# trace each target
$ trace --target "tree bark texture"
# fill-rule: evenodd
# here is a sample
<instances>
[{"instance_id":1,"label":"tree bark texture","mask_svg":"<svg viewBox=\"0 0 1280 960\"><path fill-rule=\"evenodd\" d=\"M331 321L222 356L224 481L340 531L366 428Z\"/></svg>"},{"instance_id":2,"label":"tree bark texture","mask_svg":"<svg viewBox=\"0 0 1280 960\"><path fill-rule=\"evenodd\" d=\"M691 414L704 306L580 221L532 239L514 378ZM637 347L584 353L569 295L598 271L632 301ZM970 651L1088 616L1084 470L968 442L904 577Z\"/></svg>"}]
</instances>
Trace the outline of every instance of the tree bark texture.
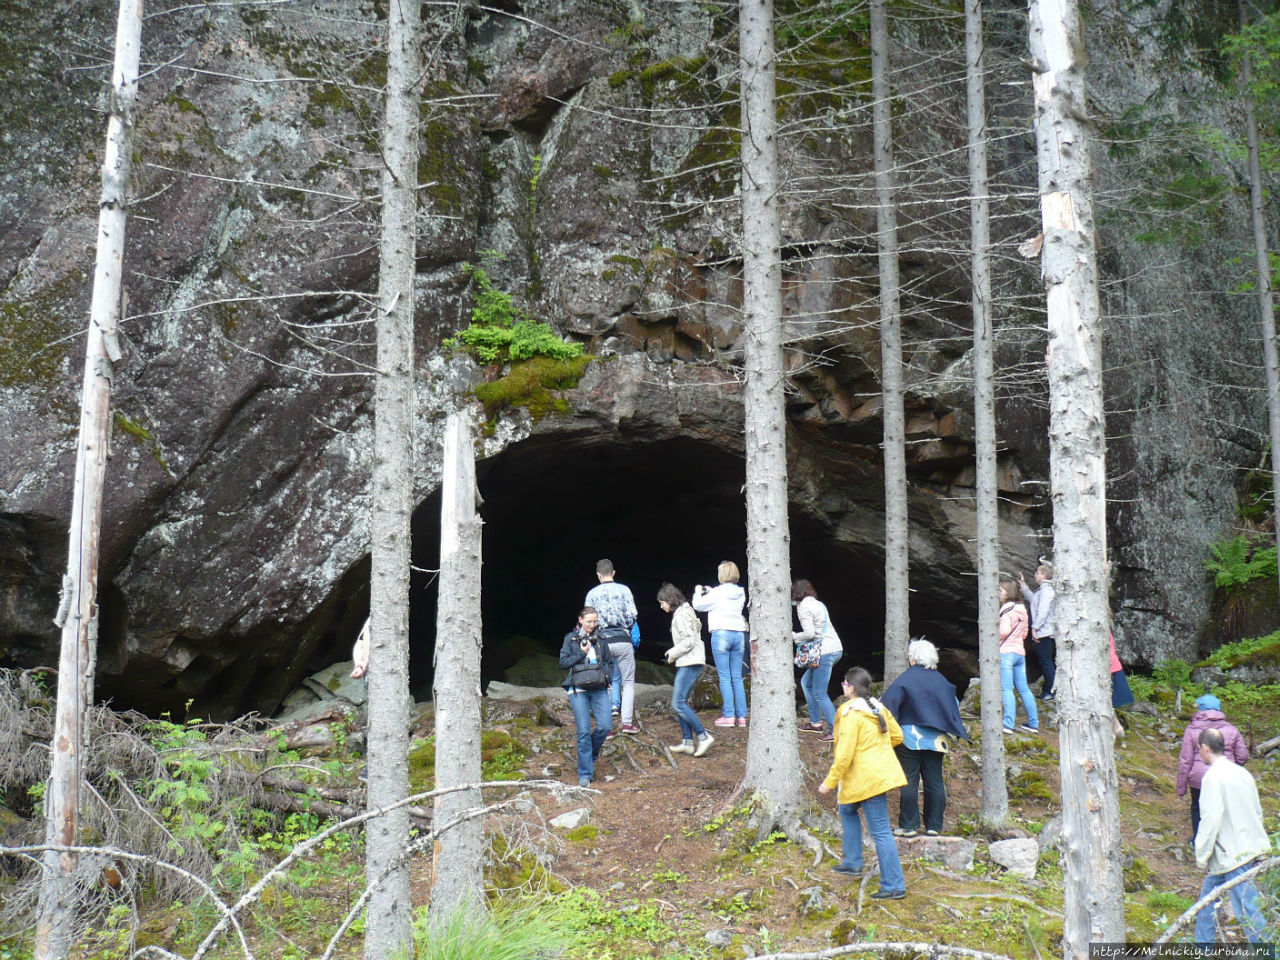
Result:
<instances>
[{"instance_id":1,"label":"tree bark texture","mask_svg":"<svg viewBox=\"0 0 1280 960\"><path fill-rule=\"evenodd\" d=\"M984 80L984 49L981 0L965 0L968 149L970 200L976 468L976 500L981 730L982 821L991 826L1002 826L1008 818L1008 798L1005 773L998 629L998 534L997 455L994 403L993 326L991 288L988 159Z\"/></svg>"},{"instance_id":2,"label":"tree bark texture","mask_svg":"<svg viewBox=\"0 0 1280 960\"><path fill-rule=\"evenodd\" d=\"M907 494L905 447L905 424L896 203L893 170L887 0L872 0L870 8L874 171L877 199L877 239L880 294L880 333L885 501L885 579L884 678L887 685L907 668L907 648L909 640L909 589Z\"/></svg>"},{"instance_id":3,"label":"tree bark texture","mask_svg":"<svg viewBox=\"0 0 1280 960\"><path fill-rule=\"evenodd\" d=\"M479 517L472 418L466 410L449 416L444 437L439 579L434 684L436 748L435 783L438 788L481 782L481 521ZM433 920L441 920L453 909L463 905L483 908L484 820L471 819L443 833L435 847L431 910ZM435 823L443 824L484 803L479 790L443 794L435 803Z\"/></svg>"},{"instance_id":4,"label":"tree bark texture","mask_svg":"<svg viewBox=\"0 0 1280 960\"><path fill-rule=\"evenodd\" d=\"M751 627L754 650L750 731L744 786L765 798L777 816L798 809L803 794L796 716L791 634L789 536L786 437L782 343L782 312L773 22L772 0L741 0L739 9L742 122L743 319L746 336L745 420L747 537Z\"/></svg>"},{"instance_id":5,"label":"tree bark texture","mask_svg":"<svg viewBox=\"0 0 1280 960\"><path fill-rule=\"evenodd\" d=\"M1280 454L1280 362L1277 355L1276 332L1271 272L1264 214L1264 189L1261 172L1259 135L1252 88L1252 67L1250 57L1246 54L1242 59L1243 102L1245 111L1250 189L1250 209L1255 251L1257 280L1256 287L1262 338L1272 477L1273 505L1278 503L1273 492L1280 489L1277 479L1277 458ZM1246 30L1249 21L1246 3L1241 0L1239 7L1241 30ZM1277 547L1280 551L1280 521L1273 524Z\"/></svg>"},{"instance_id":6,"label":"tree bark texture","mask_svg":"<svg viewBox=\"0 0 1280 960\"><path fill-rule=\"evenodd\" d=\"M408 633L410 554L410 521L413 505L414 356L413 351L417 142L420 73L418 47L420 0L389 0L387 97L383 128L382 202L377 321L377 362L371 508L371 632L368 674L368 802L370 809L385 807L408 797L408 740L411 704L408 683ZM376 886L369 901L365 938L366 960L389 960L410 948L411 914L408 862L396 863L409 844L409 814L403 807L369 822L366 835L366 872L368 884Z\"/></svg>"},{"instance_id":7,"label":"tree bark texture","mask_svg":"<svg viewBox=\"0 0 1280 960\"><path fill-rule=\"evenodd\" d=\"M1054 537L1060 754L1065 887L1064 958L1087 958L1090 941L1119 942L1125 937L1118 806L1107 635L1105 442L1099 308L1092 201L1091 135L1088 127L1081 24L1075 0L1030 0L1030 36L1043 241L1042 276L1046 291L1049 338L1047 360L1050 395L1050 473Z\"/></svg>"},{"instance_id":8,"label":"tree bark texture","mask_svg":"<svg viewBox=\"0 0 1280 960\"><path fill-rule=\"evenodd\" d=\"M96 659L98 568L103 495L111 418L112 363L119 358L116 333L120 310L135 106L137 96L143 0L121 0L119 5L101 193L94 280L85 355L80 421L69 533L68 561L58 619L61 635L55 727L52 743L50 775L45 794L46 843L72 847L79 843L79 803L82 777L81 762L88 738L87 719L93 692ZM75 934L75 854L51 852L44 854L35 949L36 960L59 960L69 954Z\"/></svg>"}]
</instances>

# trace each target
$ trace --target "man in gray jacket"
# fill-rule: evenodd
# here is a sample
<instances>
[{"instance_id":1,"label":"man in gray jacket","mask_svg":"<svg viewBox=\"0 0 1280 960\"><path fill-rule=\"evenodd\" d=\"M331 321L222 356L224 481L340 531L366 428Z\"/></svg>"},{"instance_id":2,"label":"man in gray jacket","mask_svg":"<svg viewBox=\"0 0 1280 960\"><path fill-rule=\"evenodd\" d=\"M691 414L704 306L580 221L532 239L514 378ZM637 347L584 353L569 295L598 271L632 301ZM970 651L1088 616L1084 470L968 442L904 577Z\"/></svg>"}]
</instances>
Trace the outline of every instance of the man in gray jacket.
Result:
<instances>
[{"instance_id":1,"label":"man in gray jacket","mask_svg":"<svg viewBox=\"0 0 1280 960\"><path fill-rule=\"evenodd\" d=\"M1035 644L1035 652L1044 677L1040 699L1047 701L1054 700L1054 687L1056 676L1054 609L1055 593L1052 581L1054 569L1050 563L1041 562L1034 574L1037 588L1034 592L1028 587L1022 574L1018 574L1020 592L1029 609L1031 634Z\"/></svg>"},{"instance_id":2,"label":"man in gray jacket","mask_svg":"<svg viewBox=\"0 0 1280 960\"><path fill-rule=\"evenodd\" d=\"M1271 841L1265 829L1256 785L1250 773L1224 756L1224 737L1218 729L1208 728L1199 733L1198 750L1208 768L1203 777L1200 800L1201 818L1195 841L1196 865L1208 870L1200 892L1199 900L1251 868L1256 860L1271 853ZM1251 944L1262 940L1266 926L1258 904L1258 892L1250 879L1228 890L1233 912ZM1215 942L1214 901L1202 908L1196 916L1195 941L1199 943Z\"/></svg>"},{"instance_id":3,"label":"man in gray jacket","mask_svg":"<svg viewBox=\"0 0 1280 960\"><path fill-rule=\"evenodd\" d=\"M621 680L619 711L622 723L621 732L629 734L639 733L639 728L634 724L635 651L631 639L631 627L636 621L638 613L632 592L628 587L615 581L615 567L610 559L600 559L596 566L598 584L586 594L585 604L597 609L599 617L599 632L602 640L607 643Z\"/></svg>"}]
</instances>

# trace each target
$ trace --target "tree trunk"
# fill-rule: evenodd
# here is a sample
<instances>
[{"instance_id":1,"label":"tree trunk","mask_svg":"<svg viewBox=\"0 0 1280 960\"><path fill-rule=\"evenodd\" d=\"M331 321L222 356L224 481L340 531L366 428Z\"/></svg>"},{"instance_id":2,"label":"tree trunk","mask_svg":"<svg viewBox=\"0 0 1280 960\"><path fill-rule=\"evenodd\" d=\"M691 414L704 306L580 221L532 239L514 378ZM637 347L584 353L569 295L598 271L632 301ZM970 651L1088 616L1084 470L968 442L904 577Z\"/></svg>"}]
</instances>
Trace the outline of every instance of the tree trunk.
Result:
<instances>
[{"instance_id":1,"label":"tree trunk","mask_svg":"<svg viewBox=\"0 0 1280 960\"><path fill-rule=\"evenodd\" d=\"M771 818L782 818L798 810L803 793L796 716L791 634L789 537L782 331L780 237L772 0L740 0L740 46L742 121L743 320L746 334L745 365L746 505L753 676L750 730L744 786L766 800Z\"/></svg>"},{"instance_id":2,"label":"tree trunk","mask_svg":"<svg viewBox=\"0 0 1280 960\"><path fill-rule=\"evenodd\" d=\"M976 503L981 725L982 821L989 826L1003 826L1009 815L1003 738L998 626L998 535L997 456L994 402L993 323L991 312L990 232L987 135L984 82L984 49L981 0L965 0L968 143L970 190L975 435L976 451Z\"/></svg>"},{"instance_id":3,"label":"tree trunk","mask_svg":"<svg viewBox=\"0 0 1280 960\"><path fill-rule=\"evenodd\" d=\"M434 688L436 747L435 782L437 788L481 782L481 522L477 512L478 501L472 422L468 411L451 414L444 437L439 579ZM483 907L484 820L475 818L445 832L436 843L431 905L432 920L439 921L460 904ZM435 823L442 824L483 803L479 789L442 795L435 803Z\"/></svg>"},{"instance_id":4,"label":"tree trunk","mask_svg":"<svg viewBox=\"0 0 1280 960\"><path fill-rule=\"evenodd\" d=\"M891 91L888 78L889 44L886 0L872 0L870 9L873 110L874 169L877 198L877 238L880 292L880 325L885 504L885 579L884 678L887 685L906 669L909 634L909 594L907 488L905 458L905 425L897 227L891 124Z\"/></svg>"},{"instance_id":5,"label":"tree trunk","mask_svg":"<svg viewBox=\"0 0 1280 960\"><path fill-rule=\"evenodd\" d=\"M1262 336L1272 478L1274 529L1276 544L1280 551L1280 502L1277 460L1280 455L1280 361L1277 356L1276 332L1271 280L1271 269L1265 229L1263 184L1260 163L1259 135L1253 98L1251 58L1246 53L1242 58L1243 101L1246 121L1250 191L1250 209L1255 249L1257 280L1256 287ZM1242 33L1248 26L1247 7L1242 0L1238 5Z\"/></svg>"},{"instance_id":6,"label":"tree trunk","mask_svg":"<svg viewBox=\"0 0 1280 960\"><path fill-rule=\"evenodd\" d=\"M408 797L408 736L411 718L408 679L408 603L411 542L414 360L413 353L417 139L420 77L418 63L419 0L391 0L388 15L387 98L383 130L382 210L377 323L377 360L371 514L371 625L368 716L368 801L370 809L385 807ZM409 814L403 807L369 822L366 834L366 872L369 885L378 884L369 901L364 953L368 960L387 960L409 949L411 913L408 863L395 864L409 844Z\"/></svg>"},{"instance_id":7,"label":"tree trunk","mask_svg":"<svg viewBox=\"0 0 1280 960\"><path fill-rule=\"evenodd\" d=\"M112 363L120 358L116 335L122 292L122 275L143 10L142 0L121 0L119 6L107 136L102 173L98 235L89 327L87 337L67 565L58 619L61 635L55 727L51 748L51 764L45 799L46 843L67 846L79 844L79 802L82 777L81 762L88 738L87 715L92 700L96 660L98 567L103 493L110 429ZM74 941L76 855L51 851L44 855L35 950L37 960L66 958Z\"/></svg>"},{"instance_id":8,"label":"tree trunk","mask_svg":"<svg viewBox=\"0 0 1280 960\"><path fill-rule=\"evenodd\" d=\"M1125 938L1118 807L1107 636L1105 443L1099 310L1092 197L1091 135L1084 117L1087 109L1081 25L1074 0L1030 0L1030 35L1043 240L1042 272L1047 298L1050 407L1050 475L1054 532L1060 757L1065 888L1064 958L1087 958L1091 941L1120 942Z\"/></svg>"}]
</instances>

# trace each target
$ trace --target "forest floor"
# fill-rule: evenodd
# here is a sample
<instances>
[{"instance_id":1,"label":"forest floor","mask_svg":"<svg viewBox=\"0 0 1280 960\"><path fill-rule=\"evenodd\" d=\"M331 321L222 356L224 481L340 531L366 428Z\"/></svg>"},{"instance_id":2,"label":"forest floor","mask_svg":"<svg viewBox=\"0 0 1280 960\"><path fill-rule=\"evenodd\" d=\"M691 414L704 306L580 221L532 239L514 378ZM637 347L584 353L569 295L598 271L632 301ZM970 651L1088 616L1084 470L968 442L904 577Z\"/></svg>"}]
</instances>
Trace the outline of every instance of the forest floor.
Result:
<instances>
[{"instance_id":1,"label":"forest floor","mask_svg":"<svg viewBox=\"0 0 1280 960\"><path fill-rule=\"evenodd\" d=\"M661 748L680 739L675 718L664 703L638 710L639 735L617 735L604 746L592 790L576 788L573 721L562 693L524 703L486 698L482 741L486 780L555 780L565 789L530 789L522 811L490 817L486 886L493 899L532 907L560 931L566 958L724 960L777 952L808 952L864 941L913 941L961 946L1038 960L1061 954L1063 875L1056 849L1043 849L1034 879L1018 879L990 860L978 819L981 786L979 741L957 744L945 762L948 797L944 834L975 842L972 866L948 866L918 856L919 841L898 840L909 889L901 902L869 899L878 888L873 847L867 842L864 878L859 882L831 871L841 844L834 797L815 792L831 761L831 745L808 733L799 733L810 828L830 852L820 861L777 833L761 840L748 828L749 810L735 797L745 766L749 728L715 728L713 708L699 711L717 741L704 758L668 754ZM1126 932L1130 942L1149 941L1190 905L1202 879L1187 844L1190 829L1187 799L1175 797L1174 780L1182 732L1193 708L1170 691L1155 690L1164 706L1142 703L1124 716L1129 733L1117 743L1122 842L1114 854L1124 867ZM363 887L363 851L360 836L343 835L327 842L311 863L295 867L246 919L245 930L261 960L304 960L318 956ZM1051 709L1042 712L1041 734L1006 737L1011 836L1038 837L1060 812L1058 740ZM187 957L216 918L210 906L198 900L142 904L140 920L127 924L125 904L84 942L76 957L116 960L148 942ZM1237 703L1224 696L1224 710L1253 743L1280 733L1280 687L1246 689ZM410 764L414 790L429 789L434 756L431 705L419 705ZM258 838L260 847L284 851L325 825L312 814L293 814ZM1250 763L1271 828L1280 802L1280 763L1274 754ZM339 736L339 750L325 758L332 784L356 785L361 763ZM432 872L429 850L411 863L414 905L428 901ZM29 933L7 940L0 931L0 960L29 957ZM359 921L332 955L343 959L362 955ZM549 826L551 817L585 807L590 818L573 830ZM209 956L221 960L245 955L226 941ZM499 787L486 800L509 798L525 791ZM889 808L896 824L897 797Z\"/></svg>"},{"instance_id":2,"label":"forest floor","mask_svg":"<svg viewBox=\"0 0 1280 960\"><path fill-rule=\"evenodd\" d=\"M973 866L963 874L914 856L912 841L898 840L909 887L905 901L870 901L875 889L873 848L866 842L868 868L861 883L834 873L830 857L815 867L809 854L778 836L759 842L745 829L746 817L729 805L745 768L748 729L711 727L715 713L701 714L717 741L704 758L676 755L674 769L658 745L679 742L678 726L669 710L656 708L640 717L641 735L614 737L603 750L591 803L539 801L546 817L589 804L590 822L567 835L552 871L568 885L591 890L598 930L584 929L594 957L740 957L772 951L811 951L861 940L925 941L980 948L1019 957L1060 955L1063 898L1062 873L1055 850L1043 854L1035 880L1017 879L989 860L977 823L981 804L980 743L960 744L945 761L948 796L944 834L978 840ZM1187 799L1175 797L1174 777L1183 724L1179 719L1130 713L1130 730L1116 750L1121 789L1122 857L1126 882L1126 921L1130 940L1151 940L1192 901L1202 879L1187 844L1190 829ZM1006 737L1012 836L1036 836L1060 810L1058 733L1048 728L1038 735ZM816 809L827 813L819 835L831 851L841 848L833 796L815 793L832 759L831 743L800 733L805 782ZM572 719L541 735L526 767L529 775L555 774L572 779ZM1280 772L1272 762L1255 765L1268 814L1274 813ZM896 825L897 797L891 797L891 818Z\"/></svg>"}]
</instances>

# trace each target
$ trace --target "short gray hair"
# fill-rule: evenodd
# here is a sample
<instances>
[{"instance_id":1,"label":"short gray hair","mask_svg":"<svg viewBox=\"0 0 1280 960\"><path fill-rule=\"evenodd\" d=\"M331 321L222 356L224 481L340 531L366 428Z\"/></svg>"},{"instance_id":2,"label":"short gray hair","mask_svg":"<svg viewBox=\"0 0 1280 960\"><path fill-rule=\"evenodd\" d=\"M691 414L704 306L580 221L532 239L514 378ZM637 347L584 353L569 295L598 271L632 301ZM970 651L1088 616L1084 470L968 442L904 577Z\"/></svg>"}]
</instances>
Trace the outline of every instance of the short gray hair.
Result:
<instances>
[{"instance_id":1,"label":"short gray hair","mask_svg":"<svg viewBox=\"0 0 1280 960\"><path fill-rule=\"evenodd\" d=\"M931 670L937 670L939 660L937 647L922 636L911 640L908 647L908 657L910 662Z\"/></svg>"}]
</instances>

